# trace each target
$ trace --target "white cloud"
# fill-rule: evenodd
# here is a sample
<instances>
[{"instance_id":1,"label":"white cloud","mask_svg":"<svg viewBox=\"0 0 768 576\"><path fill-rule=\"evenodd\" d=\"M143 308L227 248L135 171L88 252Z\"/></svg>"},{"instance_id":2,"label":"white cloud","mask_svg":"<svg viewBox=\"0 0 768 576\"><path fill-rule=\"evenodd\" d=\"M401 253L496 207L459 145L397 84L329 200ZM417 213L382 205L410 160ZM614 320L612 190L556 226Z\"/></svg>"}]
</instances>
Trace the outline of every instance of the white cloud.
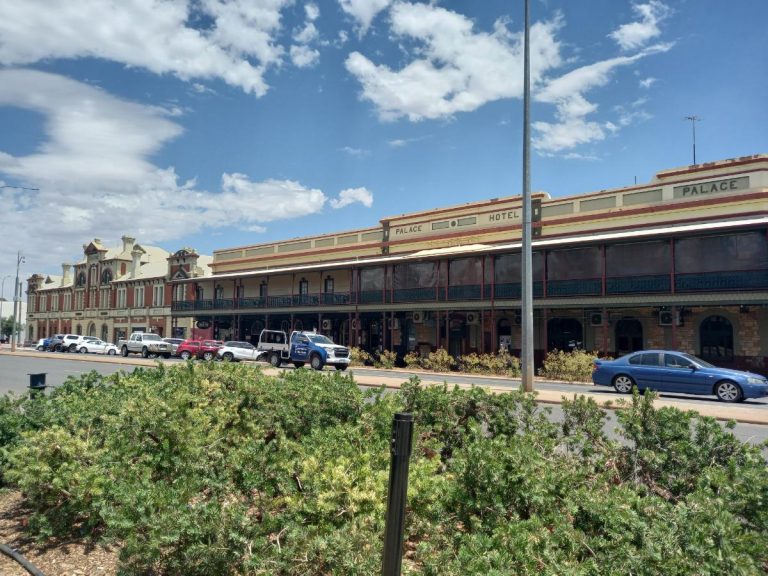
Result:
<instances>
[{"instance_id":1,"label":"white cloud","mask_svg":"<svg viewBox=\"0 0 768 576\"><path fill-rule=\"evenodd\" d=\"M350 156L356 157L360 157L369 155L370 153L368 150L346 146L340 149L342 151Z\"/></svg>"},{"instance_id":2,"label":"white cloud","mask_svg":"<svg viewBox=\"0 0 768 576\"><path fill-rule=\"evenodd\" d=\"M649 77L644 79L639 82L640 87L647 89L651 87L653 84L657 82L657 78Z\"/></svg>"},{"instance_id":3,"label":"white cloud","mask_svg":"<svg viewBox=\"0 0 768 576\"><path fill-rule=\"evenodd\" d=\"M647 3L633 5L633 10L641 17L639 21L623 25L608 35L617 42L622 49L627 50L637 49L645 46L648 42L661 34L659 23L671 14L670 9L663 3L658 0L651 0Z\"/></svg>"},{"instance_id":4,"label":"white cloud","mask_svg":"<svg viewBox=\"0 0 768 576\"><path fill-rule=\"evenodd\" d=\"M425 140L430 138L430 136L422 136L420 137L409 138L403 139L396 139L390 140L386 143L392 148L401 148L409 145L413 143Z\"/></svg>"},{"instance_id":5,"label":"white cloud","mask_svg":"<svg viewBox=\"0 0 768 576\"><path fill-rule=\"evenodd\" d=\"M332 199L330 202L331 207L335 209L339 209L347 206L353 203L359 203L366 207L371 208L373 201L373 194L364 187L347 189L341 191L337 199Z\"/></svg>"},{"instance_id":6,"label":"white cloud","mask_svg":"<svg viewBox=\"0 0 768 576\"><path fill-rule=\"evenodd\" d=\"M93 237L117 240L123 232L140 238L142 242L162 242L194 234L205 228L212 230L235 227L256 232L269 222L320 213L328 203L328 197L320 190L289 179L254 181L242 173L223 173L220 192L202 190L194 180L182 181L173 168L153 165L150 158L183 131L163 109L123 101L98 88L49 73L28 70L0 69L0 106L30 110L43 116L44 139L30 155L16 157L0 151L0 182L40 189L0 188L0 228L8 239L24 232L24 250L28 260L27 269L35 271L55 270L60 262L70 259L72 246ZM342 192L332 203L336 209L356 201L369 206L373 197L362 188ZM11 262L18 246L9 241L0 243L0 262Z\"/></svg>"},{"instance_id":7,"label":"white cloud","mask_svg":"<svg viewBox=\"0 0 768 576\"><path fill-rule=\"evenodd\" d=\"M274 39L281 26L281 11L293 0L268 0L260 2L245 0L122 0L118 3L99 0L79 0L75 2L51 2L47 0L7 0L0 3L0 64L11 66L25 65L48 59L91 57L106 59L149 70L158 74L171 73L184 80L197 79L220 79L229 84L261 97L269 89L263 75L269 68L280 64L284 50ZM187 23L197 18L212 19L212 27L198 30Z\"/></svg>"},{"instance_id":8,"label":"white cloud","mask_svg":"<svg viewBox=\"0 0 768 576\"><path fill-rule=\"evenodd\" d=\"M418 57L399 70L376 64L359 52L350 53L345 66L362 84L362 97L374 103L383 121L406 117L412 121L448 117L456 113L472 111L489 102L503 98L518 97L522 95L522 50L521 35L510 33L504 21L498 21L492 33L476 32L472 21L464 16L436 6L421 4L397 3L391 9L392 32L395 36L414 40L421 44L416 51ZM532 47L532 83L537 83L547 71L561 64L559 45L553 36L562 24L559 17L552 21L534 24L531 29Z\"/></svg>"},{"instance_id":9,"label":"white cloud","mask_svg":"<svg viewBox=\"0 0 768 576\"><path fill-rule=\"evenodd\" d=\"M314 21L318 19L320 15L320 11L318 6L313 3L309 3L305 5L305 10L306 18L311 21Z\"/></svg>"},{"instance_id":10,"label":"white cloud","mask_svg":"<svg viewBox=\"0 0 768 576\"><path fill-rule=\"evenodd\" d=\"M293 64L299 68L304 68L311 67L319 61L319 51L304 45L293 45L290 50L290 54Z\"/></svg>"},{"instance_id":11,"label":"white cloud","mask_svg":"<svg viewBox=\"0 0 768 576\"><path fill-rule=\"evenodd\" d=\"M351 16L356 20L361 38L365 35L373 20L378 14L386 9L391 4L393 0L338 0L343 11Z\"/></svg>"}]
</instances>

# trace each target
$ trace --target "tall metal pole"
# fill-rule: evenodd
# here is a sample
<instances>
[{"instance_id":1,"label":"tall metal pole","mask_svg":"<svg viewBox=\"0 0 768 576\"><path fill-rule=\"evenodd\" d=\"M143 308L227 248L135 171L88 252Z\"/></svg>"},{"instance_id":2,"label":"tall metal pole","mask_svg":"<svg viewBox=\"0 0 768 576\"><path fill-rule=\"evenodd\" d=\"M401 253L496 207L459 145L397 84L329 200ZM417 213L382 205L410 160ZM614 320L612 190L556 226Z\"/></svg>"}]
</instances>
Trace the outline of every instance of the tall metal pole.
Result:
<instances>
[{"instance_id":1,"label":"tall metal pole","mask_svg":"<svg viewBox=\"0 0 768 576\"><path fill-rule=\"evenodd\" d=\"M17 315L20 309L20 299L21 291L19 283L19 268L21 263L25 261L25 259L20 252L17 252L17 264L15 281L14 286L14 304L11 335L11 351L15 353L16 347L16 321Z\"/></svg>"},{"instance_id":2,"label":"tall metal pole","mask_svg":"<svg viewBox=\"0 0 768 576\"><path fill-rule=\"evenodd\" d=\"M533 391L534 359L532 260L532 233L531 226L532 218L530 172L530 41L529 0L525 0L524 66L524 103L523 152L523 195L522 260L522 295L521 326L522 332L521 353L522 384L525 391Z\"/></svg>"},{"instance_id":3,"label":"tall metal pole","mask_svg":"<svg viewBox=\"0 0 768 576\"><path fill-rule=\"evenodd\" d=\"M414 418L411 413L396 413L393 418L391 443L390 447L391 457L384 545L381 576L400 576L402 563L404 530L410 455L411 455Z\"/></svg>"},{"instance_id":4,"label":"tall metal pole","mask_svg":"<svg viewBox=\"0 0 768 576\"><path fill-rule=\"evenodd\" d=\"M693 164L696 165L696 135L695 126L696 122L701 120L701 118L695 115L690 115L685 117L686 120L690 121L692 125L693 157Z\"/></svg>"}]
</instances>

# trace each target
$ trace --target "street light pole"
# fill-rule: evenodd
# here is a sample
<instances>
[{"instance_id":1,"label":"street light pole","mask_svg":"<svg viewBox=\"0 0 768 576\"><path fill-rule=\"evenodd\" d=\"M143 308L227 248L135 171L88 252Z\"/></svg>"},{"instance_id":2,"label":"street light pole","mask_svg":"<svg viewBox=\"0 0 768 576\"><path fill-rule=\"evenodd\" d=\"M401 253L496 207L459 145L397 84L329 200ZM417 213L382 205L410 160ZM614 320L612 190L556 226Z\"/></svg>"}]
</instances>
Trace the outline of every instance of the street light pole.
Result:
<instances>
[{"instance_id":1,"label":"street light pole","mask_svg":"<svg viewBox=\"0 0 768 576\"><path fill-rule=\"evenodd\" d=\"M5 280L12 277L11 275L5 275L0 283L0 337L4 336L3 335L3 316L2 312L4 301L4 286Z\"/></svg>"},{"instance_id":2,"label":"street light pole","mask_svg":"<svg viewBox=\"0 0 768 576\"><path fill-rule=\"evenodd\" d=\"M533 346L534 344L533 329L532 242L532 210L530 176L530 26L529 22L530 4L529 0L525 0L524 68L524 92L523 193L522 212L523 216L522 237L522 276L521 327L522 333L521 352L521 372L523 389L528 392L533 391L534 360Z\"/></svg>"},{"instance_id":3,"label":"street light pole","mask_svg":"<svg viewBox=\"0 0 768 576\"><path fill-rule=\"evenodd\" d=\"M695 115L690 115L685 117L685 120L690 121L692 125L693 157L693 165L696 165L696 135L695 126L696 122L701 120L701 118Z\"/></svg>"},{"instance_id":4,"label":"street light pole","mask_svg":"<svg viewBox=\"0 0 768 576\"><path fill-rule=\"evenodd\" d=\"M12 323L11 346L11 351L15 353L16 347L16 321L17 315L20 311L20 298L22 291L19 282L19 269L21 263L25 262L25 257L21 255L20 250L17 254L17 264L14 288L14 307Z\"/></svg>"}]
</instances>

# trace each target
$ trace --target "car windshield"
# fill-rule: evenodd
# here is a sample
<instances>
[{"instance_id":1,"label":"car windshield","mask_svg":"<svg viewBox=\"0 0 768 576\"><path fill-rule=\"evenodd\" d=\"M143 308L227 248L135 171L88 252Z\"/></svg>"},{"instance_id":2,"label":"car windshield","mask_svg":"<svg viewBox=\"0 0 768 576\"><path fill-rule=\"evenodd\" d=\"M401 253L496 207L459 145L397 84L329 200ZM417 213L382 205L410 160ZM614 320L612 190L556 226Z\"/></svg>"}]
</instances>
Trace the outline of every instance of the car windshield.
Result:
<instances>
[{"instance_id":1,"label":"car windshield","mask_svg":"<svg viewBox=\"0 0 768 576\"><path fill-rule=\"evenodd\" d=\"M710 368L715 368L715 366L697 357L687 353L683 353L681 356L703 367Z\"/></svg>"},{"instance_id":2,"label":"car windshield","mask_svg":"<svg viewBox=\"0 0 768 576\"><path fill-rule=\"evenodd\" d=\"M313 342L319 344L333 344L332 340L327 337L323 335L317 334L306 335Z\"/></svg>"},{"instance_id":3,"label":"car windshield","mask_svg":"<svg viewBox=\"0 0 768 576\"><path fill-rule=\"evenodd\" d=\"M153 334L145 334L147 333L143 334L142 339L145 341L149 340L158 341L162 341L162 339L159 335Z\"/></svg>"}]
</instances>

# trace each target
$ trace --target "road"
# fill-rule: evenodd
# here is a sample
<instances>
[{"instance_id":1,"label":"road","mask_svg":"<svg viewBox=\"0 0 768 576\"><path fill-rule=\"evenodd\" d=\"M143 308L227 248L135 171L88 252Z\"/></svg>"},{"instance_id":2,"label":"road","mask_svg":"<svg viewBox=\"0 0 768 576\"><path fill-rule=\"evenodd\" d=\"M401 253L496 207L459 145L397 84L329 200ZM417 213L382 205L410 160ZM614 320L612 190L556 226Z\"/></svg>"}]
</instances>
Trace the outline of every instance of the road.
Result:
<instances>
[{"instance_id":1,"label":"road","mask_svg":"<svg viewBox=\"0 0 768 576\"><path fill-rule=\"evenodd\" d=\"M46 384L52 386L61 385L68 376L75 376L95 370L103 374L110 374L123 370L129 372L135 369L134 365L120 363L123 359L98 358L64 355L51 353L43 358L0 354L0 395L10 392L21 394L26 393L29 382L29 374L46 373ZM587 385L536 381L536 389L569 396L582 393L598 394L608 400L615 400L618 396L613 390L597 388ZM453 374L449 375L427 375L430 381L446 381L450 384L471 384L501 388L516 389L520 383L513 380ZM735 436L744 441L758 443L768 440L768 426L739 422L734 432ZM369 381L398 379L404 381L409 378L409 373L367 368L352 368L347 372ZM716 399L664 393L661 398L672 399L683 408L700 409L721 405ZM745 402L742 406L751 410L756 409L768 417L768 401L764 399ZM609 417L605 430L612 437L616 437L613 431L617 424L612 411L608 411ZM562 411L558 404L546 404L551 408L553 421L562 420ZM172 359L163 362L178 363L183 361ZM421 377L428 378L422 372Z\"/></svg>"}]
</instances>

